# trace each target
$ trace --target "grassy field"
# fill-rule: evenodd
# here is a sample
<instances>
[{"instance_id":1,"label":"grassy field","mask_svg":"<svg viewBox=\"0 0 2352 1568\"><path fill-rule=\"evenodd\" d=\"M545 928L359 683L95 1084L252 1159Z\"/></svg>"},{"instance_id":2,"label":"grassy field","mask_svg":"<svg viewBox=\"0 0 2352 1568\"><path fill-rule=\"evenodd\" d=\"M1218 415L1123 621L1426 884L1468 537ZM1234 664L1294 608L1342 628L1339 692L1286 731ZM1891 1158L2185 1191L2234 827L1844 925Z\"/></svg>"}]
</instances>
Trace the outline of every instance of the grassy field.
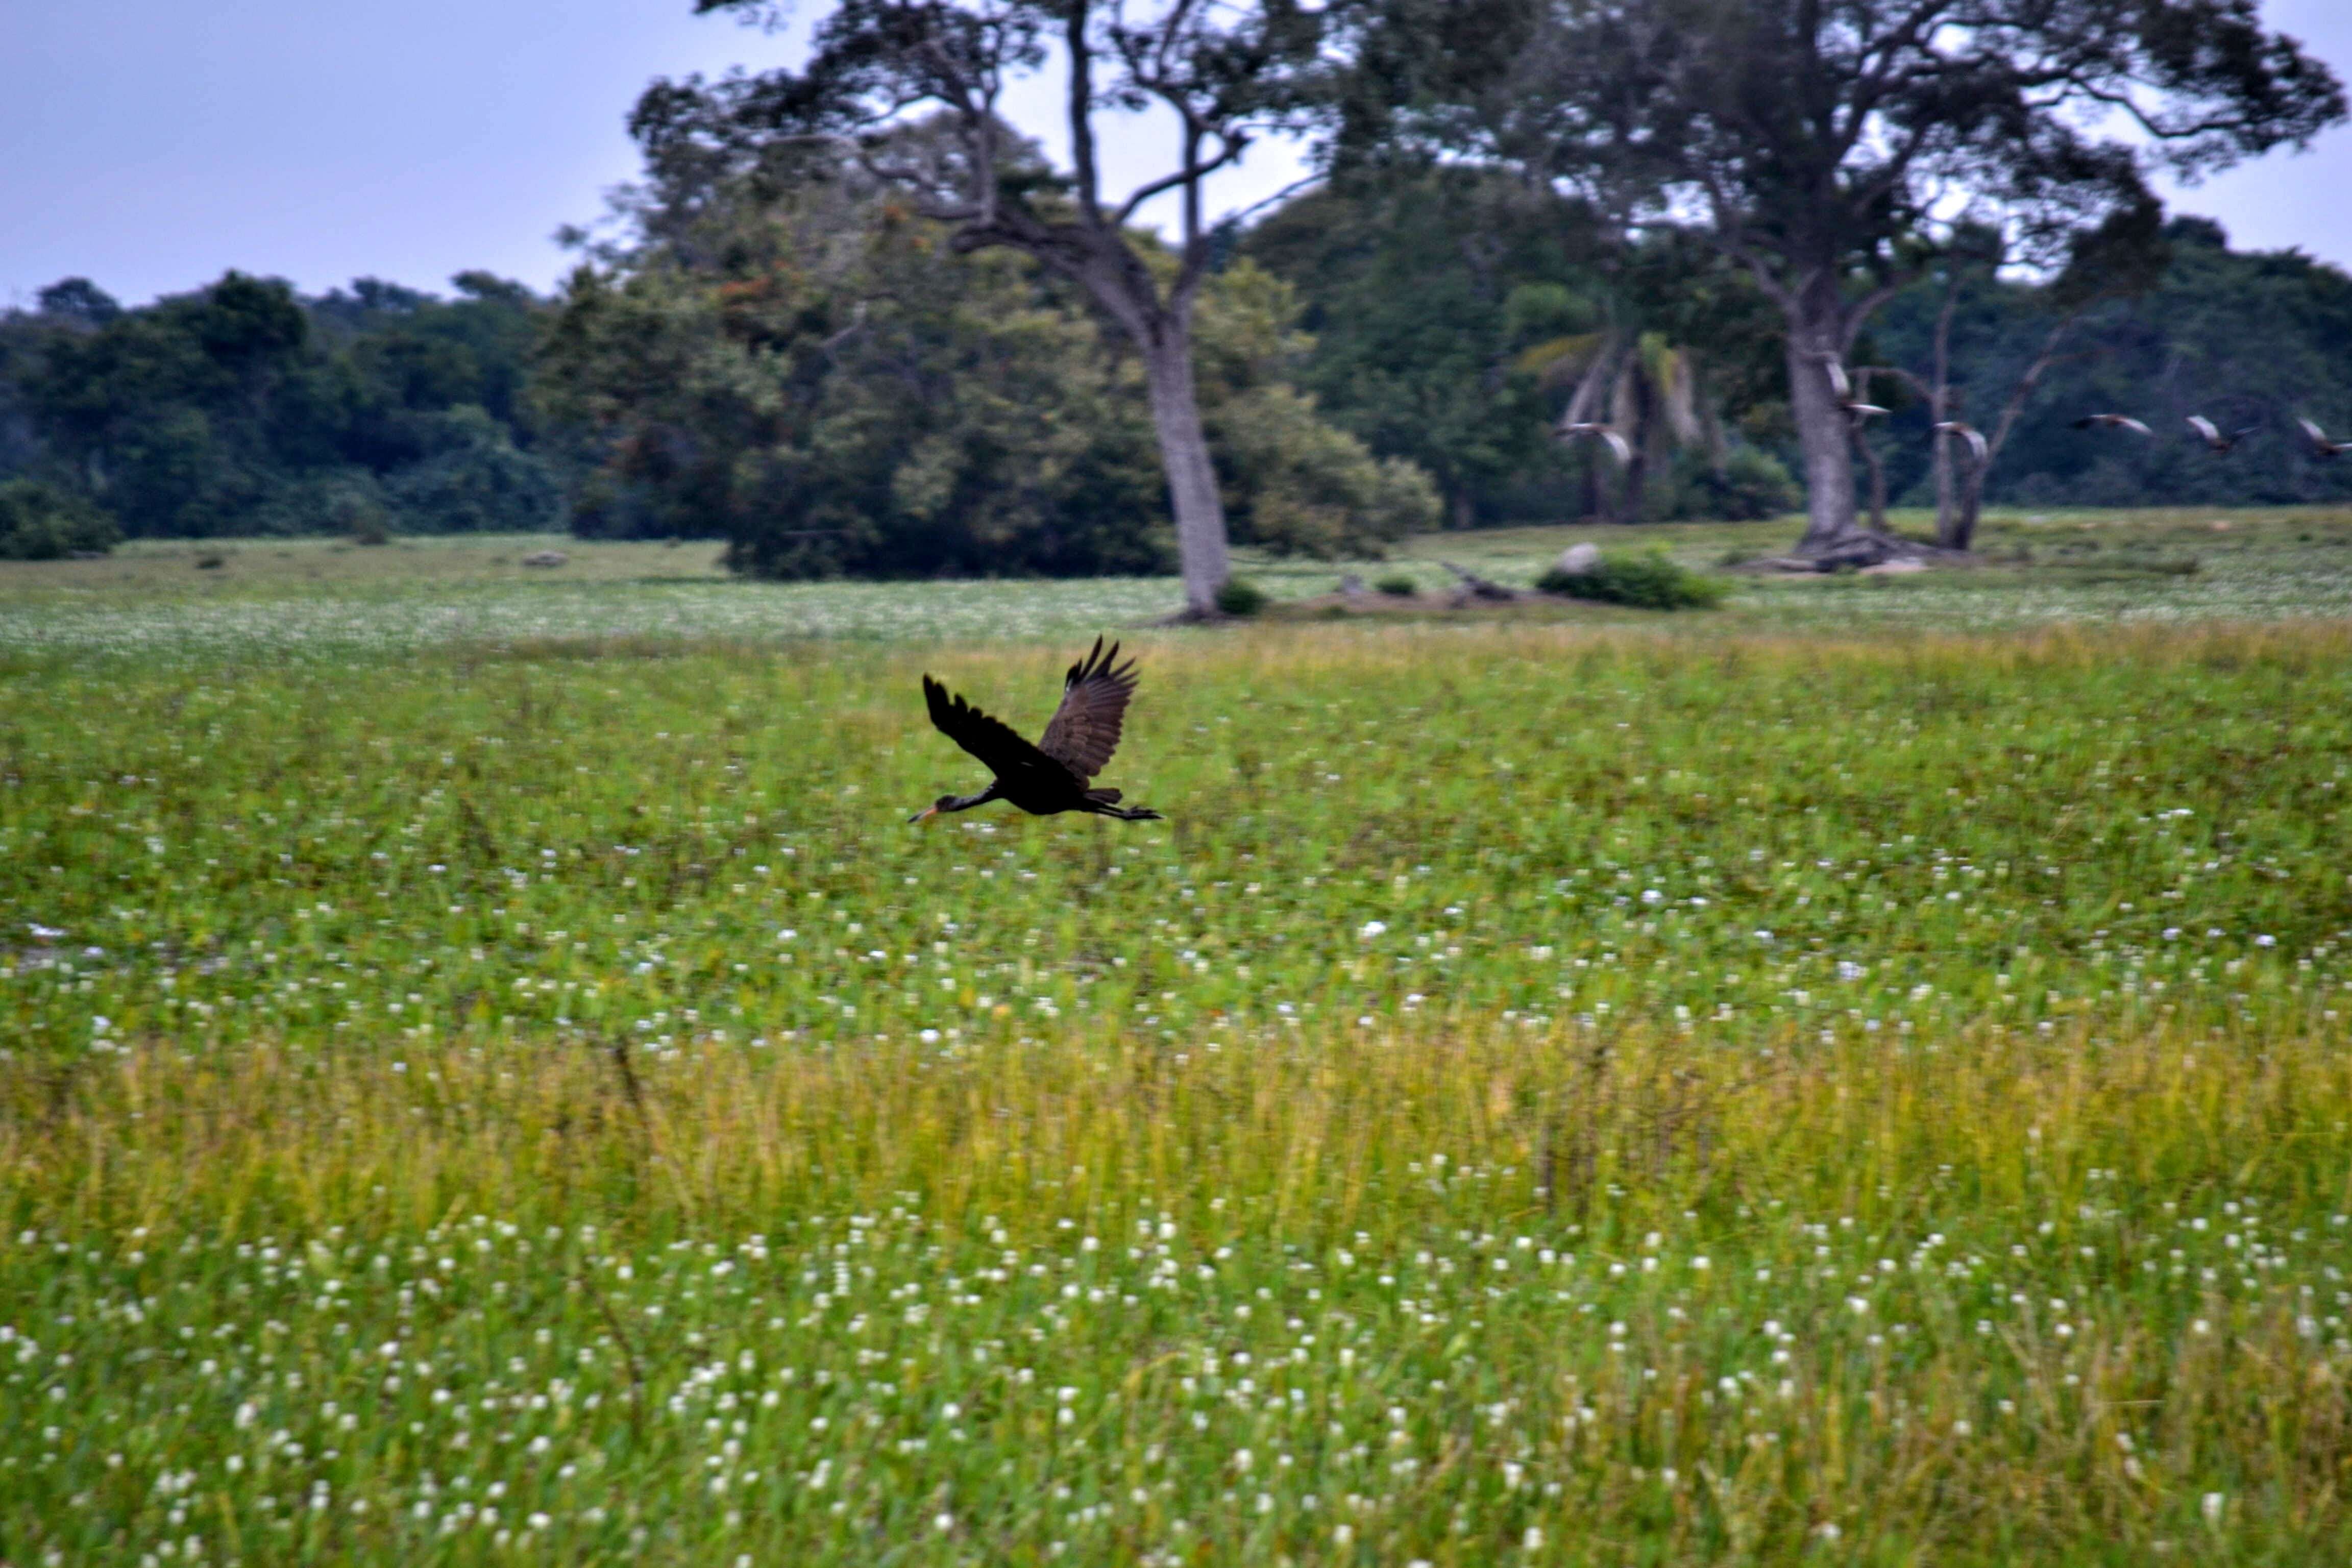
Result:
<instances>
[{"instance_id":1,"label":"grassy field","mask_svg":"<svg viewBox=\"0 0 2352 1568\"><path fill-rule=\"evenodd\" d=\"M551 535L403 539L375 549L339 540L147 541L95 562L0 563L0 657L350 658L454 646L728 643L770 647L800 640L1027 641L1147 624L1181 603L1173 579L762 584L729 580L710 542L596 544ZM2352 512L2305 507L2263 510L1995 514L1987 520L1979 565L1907 577L1735 578L1731 605L1706 621L1717 632L2022 628L2074 623L2257 621L2352 616ZM1443 560L1526 586L1569 544L1590 540L1612 550L1662 550L1699 569L1786 549L1798 522L1515 529L1422 537L1399 547L1390 562L1347 566L1374 579L1403 574L1436 596L1453 584ZM1325 563L1255 559L1244 552L1243 571L1281 602L1328 595L1344 568ZM1595 627L1643 624L1643 616L1600 606L1530 605L1521 618ZM553 571L521 566L522 557L552 547L567 556ZM1897 527L1924 532L1928 518L1898 512Z\"/></svg>"},{"instance_id":2,"label":"grassy field","mask_svg":"<svg viewBox=\"0 0 2352 1568\"><path fill-rule=\"evenodd\" d=\"M514 579L460 545L404 576L395 553L290 545L278 581L182 589L10 585L0 622L165 629L19 639L0 710L0 1563L2306 1563L2352 1550L2352 899L2341 814L2352 757L2352 629L2331 619L2325 520L2239 516L2226 532L2142 519L2112 553L2201 566L2068 584L2065 617L2019 607L2049 576L2000 566L1968 579L1997 636L1840 613L1914 584L1767 584L1721 616L1286 625L1143 637L1144 685L1109 782L1168 823L904 817L978 771L923 721L914 681L927 668L1030 730L1073 648L1032 639L797 641L730 628L520 638L504 627L368 643L205 640L188 616L341 615L451 599L750 591L650 582L658 546L593 558L605 587ZM2200 622L2194 593L2238 570L2292 575L2302 596L2257 625ZM1558 548L1545 533L1416 547L1500 574ZM1049 622L1113 588L1002 584ZM74 568L185 573L158 553ZM2059 522L2001 549L2077 546ZM785 607L845 589L761 590Z\"/></svg>"}]
</instances>

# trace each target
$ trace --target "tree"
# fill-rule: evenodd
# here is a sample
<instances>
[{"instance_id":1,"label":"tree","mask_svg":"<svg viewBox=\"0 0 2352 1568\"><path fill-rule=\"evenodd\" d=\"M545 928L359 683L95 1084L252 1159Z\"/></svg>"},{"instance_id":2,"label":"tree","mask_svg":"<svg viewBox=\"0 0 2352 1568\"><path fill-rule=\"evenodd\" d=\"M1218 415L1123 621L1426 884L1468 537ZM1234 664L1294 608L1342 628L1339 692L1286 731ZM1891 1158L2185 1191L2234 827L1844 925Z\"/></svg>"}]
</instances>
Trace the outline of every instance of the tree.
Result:
<instances>
[{"instance_id":1,"label":"tree","mask_svg":"<svg viewBox=\"0 0 2352 1568\"><path fill-rule=\"evenodd\" d=\"M2161 233L2162 209L2152 200L2117 210L2095 228L2071 237L2068 266L2037 296L2048 321L2034 353L2011 380L1998 416L1988 429L1960 420L1965 395L1954 380L1953 332L1964 300L1995 282L2005 259L2004 237L1995 228L1962 227L1946 247L1937 269L1940 295L1926 374L1898 366L1883 367L1925 399L1933 445L1932 470L1937 506L1937 542L1943 548L1965 552L1972 547L1989 471L2009 442L2036 390L2063 358L2095 354L2095 347L2069 356L2068 347L2086 314L2104 302L2143 295L2158 284L2170 254ZM1874 527L1884 511L1885 474L1874 450L1865 447L1874 482ZM1856 374L1863 399L1868 399L1866 370Z\"/></svg>"},{"instance_id":2,"label":"tree","mask_svg":"<svg viewBox=\"0 0 2352 1568\"><path fill-rule=\"evenodd\" d=\"M1291 284L1304 301L1303 324L1315 342L1298 374L1330 418L1384 455L1411 458L1437 480L1451 526L1557 517L1559 489L1575 472L1549 429L1556 409L1538 374L1517 365L1529 348L1591 329L1591 237L1580 208L1497 170L1453 166L1332 182L1276 207L1242 237L1238 251Z\"/></svg>"},{"instance_id":3,"label":"tree","mask_svg":"<svg viewBox=\"0 0 2352 1568\"><path fill-rule=\"evenodd\" d=\"M1366 38L1376 87L1412 100L1402 117L1366 114L1369 88L1344 105L1353 139L1417 138L1505 157L1637 226L1697 216L1715 244L1749 270L1781 315L1790 410L1804 461L1811 516L1800 552L1820 557L1869 547L1856 517L1853 424L1839 388L1844 363L1877 310L1923 274L1953 216L2000 227L2019 259L2051 260L2063 236L2147 200L2144 174L2158 163L2192 176L2284 144L2299 146L2346 112L2337 79L2292 39L2266 32L2249 0L1389 0ZM1470 12L1502 41L1484 44L1482 75L1426 71L1428 37L1473 26Z\"/></svg>"},{"instance_id":4,"label":"tree","mask_svg":"<svg viewBox=\"0 0 2352 1568\"><path fill-rule=\"evenodd\" d=\"M1320 16L1295 0L1215 5L1205 0L845 0L819 24L806 69L656 84L639 103L632 127L653 156L723 159L819 138L854 147L868 174L907 194L921 216L953 226L957 249L1013 248L1079 285L1138 347L1175 523L1189 615L1207 618L1230 572L1226 521L1200 410L1192 348L1194 308L1214 249L1204 213L1204 181L1241 158L1254 133L1283 117L1298 83L1319 66ZM1054 55L1066 79L1064 114L1073 161L1066 176L1046 179L1027 166L1016 133L1002 117L1008 81L1040 70ZM1171 168L1113 201L1103 195L1097 153L1100 120L1148 109L1173 114L1177 146ZM1177 199L1180 224L1171 265L1160 266L1130 227L1144 205L1163 195ZM698 0L698 9L781 19L782 0ZM898 132L928 117L938 133L912 141Z\"/></svg>"},{"instance_id":5,"label":"tree","mask_svg":"<svg viewBox=\"0 0 2352 1568\"><path fill-rule=\"evenodd\" d=\"M736 569L764 576L1151 573L1171 565L1171 531L1139 355L1060 277L1001 250L958 254L951 226L918 216L907 198L866 175L856 159L831 153L758 179L666 163L631 202L635 244L608 244L572 279L540 362L539 395L554 427L593 470L574 515L583 532L723 534ZM1365 552L1435 514L1427 480L1407 463L1376 461L1287 383L1310 342L1296 331L1297 298L1284 283L1244 259L1204 282L1197 321L1200 398L1223 504L1240 537L1280 552Z\"/></svg>"}]
</instances>

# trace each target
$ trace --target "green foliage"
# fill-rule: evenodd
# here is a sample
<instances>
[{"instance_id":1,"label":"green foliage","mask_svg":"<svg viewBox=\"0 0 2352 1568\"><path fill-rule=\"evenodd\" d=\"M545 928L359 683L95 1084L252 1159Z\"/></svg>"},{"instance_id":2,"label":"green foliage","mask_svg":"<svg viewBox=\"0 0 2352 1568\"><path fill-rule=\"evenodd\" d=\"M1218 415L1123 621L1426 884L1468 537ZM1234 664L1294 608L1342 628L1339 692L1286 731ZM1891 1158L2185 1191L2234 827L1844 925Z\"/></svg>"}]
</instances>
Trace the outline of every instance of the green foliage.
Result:
<instances>
[{"instance_id":1,"label":"green foliage","mask_svg":"<svg viewBox=\"0 0 2352 1568\"><path fill-rule=\"evenodd\" d=\"M1312 353L1313 341L1297 329L1297 295L1292 287L1244 258L1214 279L1203 296L1195 342L1204 416L1224 488L1229 525L1236 541L1259 544L1274 553L1331 559L1345 555L1377 555L1382 544L1435 526L1440 515L1437 495L1426 474L1407 460L1374 458L1360 440L1323 419L1314 399L1285 380Z\"/></svg>"},{"instance_id":2,"label":"green foliage","mask_svg":"<svg viewBox=\"0 0 2352 1568\"><path fill-rule=\"evenodd\" d=\"M1291 284L1306 305L1300 319L1313 343L1298 368L1299 384L1337 423L1381 456L1407 459L1434 478L1452 524L1558 513L1550 500L1572 461L1549 435L1553 399L1532 375L1507 372L1509 359L1531 344L1591 327L1589 258L1595 247L1591 224L1578 209L1478 172L1446 170L1399 180L1343 182L1281 206L1243 237L1240 254Z\"/></svg>"},{"instance_id":3,"label":"green foliage","mask_svg":"<svg viewBox=\"0 0 2352 1568\"><path fill-rule=\"evenodd\" d=\"M1237 617L1249 617L1258 616L1272 601L1265 592L1245 578L1235 576L1231 578L1219 589L1216 598L1217 608L1223 614Z\"/></svg>"},{"instance_id":4,"label":"green foliage","mask_svg":"<svg viewBox=\"0 0 2352 1568\"><path fill-rule=\"evenodd\" d=\"M545 460L513 445L509 429L478 405L466 405L418 421L426 433L425 456L393 474L384 489L404 531L431 532L543 531L560 525L563 507L559 480Z\"/></svg>"},{"instance_id":5,"label":"green foliage","mask_svg":"<svg viewBox=\"0 0 2352 1568\"><path fill-rule=\"evenodd\" d=\"M1377 591L1387 595L1397 597L1412 597L1418 594L1418 584L1412 577L1400 574L1382 577L1374 585Z\"/></svg>"},{"instance_id":6,"label":"green foliage","mask_svg":"<svg viewBox=\"0 0 2352 1568\"><path fill-rule=\"evenodd\" d=\"M121 532L113 520L86 499L55 485L29 479L0 480L0 560L53 561L75 554L106 552L120 540Z\"/></svg>"},{"instance_id":7,"label":"green foliage","mask_svg":"<svg viewBox=\"0 0 2352 1568\"><path fill-rule=\"evenodd\" d=\"M529 446L520 393L539 310L526 290L479 273L460 274L455 301L368 279L315 300L299 299L285 283L231 272L207 288L127 311L80 279L42 291L39 310L0 316L0 464L64 475L136 537L350 530L352 507L383 509L404 531L548 526L557 480Z\"/></svg>"},{"instance_id":8,"label":"green foliage","mask_svg":"<svg viewBox=\"0 0 2352 1568\"><path fill-rule=\"evenodd\" d=\"M1696 459L1696 453L1678 465L1669 514L1680 518L1730 521L1765 521L1793 510L1801 503L1802 493L1781 459L1759 447L1743 443L1729 447L1720 466Z\"/></svg>"},{"instance_id":9,"label":"green foliage","mask_svg":"<svg viewBox=\"0 0 2352 1568\"><path fill-rule=\"evenodd\" d=\"M1570 573L1554 568L1538 580L1538 586L1544 591L1575 598L1655 610L1717 607L1728 594L1725 584L1689 570L1657 550L1636 555L1603 556L1590 572Z\"/></svg>"},{"instance_id":10,"label":"green foliage","mask_svg":"<svg viewBox=\"0 0 2352 1568\"><path fill-rule=\"evenodd\" d=\"M796 179L757 202L727 186L696 209L682 237L656 239L652 217L641 247L575 276L541 361L540 397L551 420L575 433L594 475L576 506L581 531L608 536L723 533L736 569L771 577L1138 574L1160 571L1173 557L1165 486L1138 363L1129 349L1029 261L1005 253L959 254L940 226L912 217L894 200L848 177ZM1283 378L1307 345L1291 326L1296 299L1272 277L1244 265L1211 282L1200 310L1196 354L1200 400L1236 538L1288 554L1369 553L1434 517L1427 482L1328 425Z\"/></svg>"}]
</instances>

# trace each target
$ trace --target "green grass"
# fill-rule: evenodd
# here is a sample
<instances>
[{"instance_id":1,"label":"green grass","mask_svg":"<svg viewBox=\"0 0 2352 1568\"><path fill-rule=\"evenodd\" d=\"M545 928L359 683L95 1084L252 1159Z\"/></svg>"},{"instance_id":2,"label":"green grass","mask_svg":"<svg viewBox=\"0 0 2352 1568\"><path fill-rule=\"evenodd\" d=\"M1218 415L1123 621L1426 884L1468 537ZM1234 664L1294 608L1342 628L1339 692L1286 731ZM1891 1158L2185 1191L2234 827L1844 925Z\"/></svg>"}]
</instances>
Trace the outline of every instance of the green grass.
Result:
<instances>
[{"instance_id":1,"label":"green grass","mask_svg":"<svg viewBox=\"0 0 2352 1568\"><path fill-rule=\"evenodd\" d=\"M19 657L0 701L0 1556L10 1562L1048 1563L2303 1563L2346 1551L2352 1067L2342 1053L2352 918L2340 801L2352 763L2352 635L2336 624L1833 636L1762 631L1735 607L1674 638L1648 620L1320 623L1142 638L1144 684L1108 782L1169 823L906 815L980 775L920 715L923 668L1033 731L1073 649L1060 644L414 641L399 658L172 641L169 658Z\"/></svg>"},{"instance_id":2,"label":"green grass","mask_svg":"<svg viewBox=\"0 0 2352 1568\"><path fill-rule=\"evenodd\" d=\"M732 582L716 566L716 543L594 543L548 535L412 539L373 549L333 539L139 542L101 562L0 563L0 657L164 659L398 658L422 648L554 643L597 647L719 643L772 647L803 641L1037 640L1150 623L1181 604L1174 579L771 584ZM1980 564L1907 577L1730 578L1727 610L1708 618L1721 634L1909 628L1966 630L2069 624L2331 618L2352 615L2352 515L2329 508L1993 515L1984 522ZM1444 559L1520 586L1532 585L1567 544L1590 541L1619 554L1662 549L1683 566L1702 570L1787 548L1799 524L1783 519L1770 523L1509 529L1424 536L1402 546L1381 576L1414 582L1436 617L1454 585ZM1329 595L1343 567L1242 552L1243 571L1276 603ZM1504 614L1549 625L1642 625L1654 617L1611 605L1522 605ZM552 546L569 558L552 572L521 567L521 557ZM1898 512L1897 528L1924 532L1928 518ZM199 571L196 561L215 554L226 564Z\"/></svg>"}]
</instances>

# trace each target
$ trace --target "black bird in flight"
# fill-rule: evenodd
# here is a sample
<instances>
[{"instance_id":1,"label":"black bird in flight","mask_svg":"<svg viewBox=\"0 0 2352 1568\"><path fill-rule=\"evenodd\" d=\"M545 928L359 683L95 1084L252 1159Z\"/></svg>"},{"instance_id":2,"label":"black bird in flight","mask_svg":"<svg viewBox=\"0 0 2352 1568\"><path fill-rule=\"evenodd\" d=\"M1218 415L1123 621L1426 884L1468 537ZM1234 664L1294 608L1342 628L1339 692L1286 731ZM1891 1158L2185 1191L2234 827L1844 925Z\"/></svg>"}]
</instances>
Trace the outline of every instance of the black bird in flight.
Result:
<instances>
[{"instance_id":1,"label":"black bird in flight","mask_svg":"<svg viewBox=\"0 0 2352 1568\"><path fill-rule=\"evenodd\" d=\"M1089 787L1091 779L1107 765L1120 739L1124 713L1135 689L1134 660L1118 665L1118 644L1106 651L1099 637L1089 654L1069 668L1061 702L1035 745L925 674L922 684L933 726L990 768L994 776L985 789L971 795L944 795L909 820L916 823L938 813L957 812L1003 799L1033 816L1080 811L1133 821L1162 820L1155 810L1121 807L1119 789Z\"/></svg>"}]
</instances>

